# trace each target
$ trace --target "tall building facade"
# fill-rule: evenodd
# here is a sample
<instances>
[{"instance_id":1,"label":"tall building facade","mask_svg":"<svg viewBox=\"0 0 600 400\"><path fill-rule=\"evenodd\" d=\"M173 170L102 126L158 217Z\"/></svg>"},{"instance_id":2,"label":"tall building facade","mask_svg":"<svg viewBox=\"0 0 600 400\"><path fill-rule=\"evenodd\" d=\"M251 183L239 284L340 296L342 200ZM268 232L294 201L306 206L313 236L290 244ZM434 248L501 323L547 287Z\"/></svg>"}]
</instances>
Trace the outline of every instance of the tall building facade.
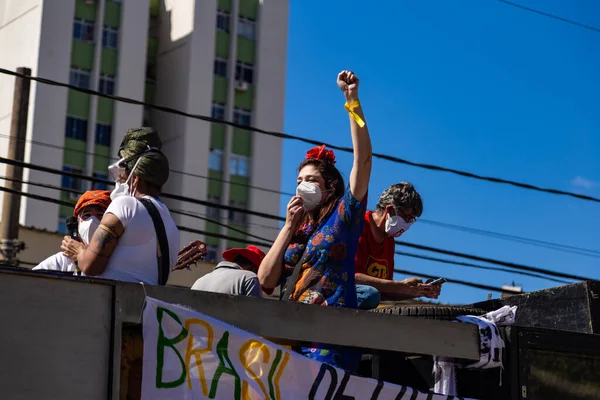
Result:
<instances>
[{"instance_id":1,"label":"tall building facade","mask_svg":"<svg viewBox=\"0 0 600 400\"><path fill-rule=\"evenodd\" d=\"M274 131L282 131L287 37L288 0L4 0L0 13L0 66L13 70L20 66L32 68L32 75L133 99ZM155 111L150 108L115 101L61 88L32 83L25 161L67 171L107 178L107 166L115 160L119 143L127 129L143 125L157 127L164 142L163 151L169 156L172 172L165 191L201 200L274 214L279 212L279 191L282 144L280 139L222 125ZM276 233L276 221L189 203L170 201L170 207L229 225L225 227L201 219L174 214L177 223L182 227L182 244L202 236L203 231L223 238L206 236L210 257L216 257L223 248L240 245L248 233L271 240ZM21 225L53 231L65 231L64 218L73 212L70 208L23 197L21 209ZM0 75L0 155L6 156L14 82L10 76ZM24 179L77 190L89 190L90 182L26 169ZM77 195L25 184L24 191L49 197L73 201ZM0 164L0 175L6 167Z\"/></svg>"}]
</instances>

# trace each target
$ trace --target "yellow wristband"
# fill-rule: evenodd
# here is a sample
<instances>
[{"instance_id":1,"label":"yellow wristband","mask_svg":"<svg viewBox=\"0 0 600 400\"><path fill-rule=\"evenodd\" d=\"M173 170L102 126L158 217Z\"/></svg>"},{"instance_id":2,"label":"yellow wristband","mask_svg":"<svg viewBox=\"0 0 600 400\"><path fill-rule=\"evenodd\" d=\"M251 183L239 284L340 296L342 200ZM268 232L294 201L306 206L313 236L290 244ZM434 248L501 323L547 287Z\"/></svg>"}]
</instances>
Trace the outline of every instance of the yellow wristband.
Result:
<instances>
[{"instance_id":1,"label":"yellow wristband","mask_svg":"<svg viewBox=\"0 0 600 400\"><path fill-rule=\"evenodd\" d=\"M345 103L344 107L349 113L358 125L360 128L364 127L365 123L362 119L362 118L353 110L361 104L356 100L349 104Z\"/></svg>"}]
</instances>

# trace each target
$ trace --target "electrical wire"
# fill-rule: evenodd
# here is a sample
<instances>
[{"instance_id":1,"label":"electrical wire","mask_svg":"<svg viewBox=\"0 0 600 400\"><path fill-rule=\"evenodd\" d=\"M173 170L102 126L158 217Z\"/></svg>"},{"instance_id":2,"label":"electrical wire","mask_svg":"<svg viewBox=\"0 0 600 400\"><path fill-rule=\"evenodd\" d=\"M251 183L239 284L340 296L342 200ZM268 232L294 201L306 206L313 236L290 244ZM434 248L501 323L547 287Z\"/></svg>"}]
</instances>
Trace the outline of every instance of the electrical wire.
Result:
<instances>
[{"instance_id":1,"label":"electrical wire","mask_svg":"<svg viewBox=\"0 0 600 400\"><path fill-rule=\"evenodd\" d=\"M510 267L517 270L540 273L555 277L579 280L590 280L592 279L579 276L514 263L503 261L437 248L410 243L406 242L396 241L396 245L411 247L443 254L486 262L487 263ZM262 213L237 207L223 205L216 203L189 198L177 195L163 193L161 196L178 200L207 206L215 208L225 209L231 211L255 215L268 219L284 221L285 218L270 214ZM9 164L60 175L69 176L86 180L91 181L105 182L112 185L113 183L108 181L73 173L14 160L7 159L0 157L0 163L5 162Z\"/></svg>"},{"instance_id":2,"label":"electrical wire","mask_svg":"<svg viewBox=\"0 0 600 400\"><path fill-rule=\"evenodd\" d=\"M418 221L427 224L441 227L495 238L549 249L583 256L587 257L600 258L600 251L550 242L511 235L458 225L435 221L423 218ZM295 194L250 185L239 182L234 182L223 179L190 173L181 171L171 170L171 172L206 179L222 182L258 190L289 196L293 196ZM78 151L87 154L95 155L96 153L88 152L84 150L72 149L63 146L59 146L46 143L20 139L29 142L44 146L60 149L66 149L70 151ZM112 182L93 177L97 181L109 185L114 184ZM15 139L15 136L0 134L2 136ZM262 226L272 230L273 227Z\"/></svg>"},{"instance_id":3,"label":"electrical wire","mask_svg":"<svg viewBox=\"0 0 600 400\"><path fill-rule=\"evenodd\" d=\"M594 280L591 278L570 274L534 267L504 261L494 260L489 258L466 254L432 247L405 242L397 241L395 243L399 245L448 255L465 258L473 260L496 264L523 271L538 273L560 278L564 278L580 281Z\"/></svg>"},{"instance_id":4,"label":"electrical wire","mask_svg":"<svg viewBox=\"0 0 600 400\"><path fill-rule=\"evenodd\" d=\"M237 242L259 246L270 247L272 243L264 238L263 241L250 240L242 238L237 238L226 235L199 230L183 226L176 226L180 231L198 234L210 237L229 240ZM31 198L42 201L58 204L60 205L73 206L74 203L33 194L18 191L0 186L0 191ZM471 282L451 279L447 278L448 282L449 282L471 287L489 290L505 292L514 292L500 288ZM395 272L404 273L408 273L417 276L434 277L420 273L413 273L401 270L395 270Z\"/></svg>"},{"instance_id":5,"label":"electrical wire","mask_svg":"<svg viewBox=\"0 0 600 400\"><path fill-rule=\"evenodd\" d=\"M497 0L500 2L523 10L554 19L563 22L599 33L600 33L600 29L593 26L587 25L565 18L551 14L546 12L531 8L515 3L505 0Z\"/></svg>"},{"instance_id":6,"label":"electrical wire","mask_svg":"<svg viewBox=\"0 0 600 400\"><path fill-rule=\"evenodd\" d=\"M105 94L94 90L82 88L72 85L44 78L30 76L2 68L0 68L0 73L22 78L49 85L71 89L79 92L117 101L151 108L155 110L213 123L226 125L245 130L259 133L284 139L291 139L318 146L324 144L329 148L345 152L354 153L352 148L335 145L315 140L274 131L270 131L229 121L226 121L210 117L186 112L168 107L156 105L124 97ZM600 198L580 194L556 189L544 188L531 184L493 177L486 176L466 171L424 163L420 163L407 160L397 157L379 153L372 153L373 157L386 160L393 162L435 171L446 172L465 177L491 182L510 185L521 188L532 190L549 194L562 195L571 197L600 203Z\"/></svg>"},{"instance_id":7,"label":"electrical wire","mask_svg":"<svg viewBox=\"0 0 600 400\"><path fill-rule=\"evenodd\" d=\"M413 253L409 253L400 251L396 251L395 254L420 259L442 263L455 265L478 269L487 270L499 271L504 272L514 273L516 271L506 268L485 266L469 263L462 262L417 254ZM539 274L531 273L529 272L519 271L519 275L529 276L564 284L568 284L572 282L562 280L549 277Z\"/></svg>"},{"instance_id":8,"label":"electrical wire","mask_svg":"<svg viewBox=\"0 0 600 400\"><path fill-rule=\"evenodd\" d=\"M251 189L282 195L294 196L294 194L272 189L251 185L246 183L229 181L221 178L207 176L205 175L181 171L180 170L170 169L170 173L172 173L214 181L244 187ZM109 156L102 154L90 152L86 150L69 148L65 146L61 146L43 142L26 139L20 139L14 136L5 134L0 134L1 137L50 148L61 150L66 150L73 152L106 158L112 161L118 161L118 158Z\"/></svg>"}]
</instances>

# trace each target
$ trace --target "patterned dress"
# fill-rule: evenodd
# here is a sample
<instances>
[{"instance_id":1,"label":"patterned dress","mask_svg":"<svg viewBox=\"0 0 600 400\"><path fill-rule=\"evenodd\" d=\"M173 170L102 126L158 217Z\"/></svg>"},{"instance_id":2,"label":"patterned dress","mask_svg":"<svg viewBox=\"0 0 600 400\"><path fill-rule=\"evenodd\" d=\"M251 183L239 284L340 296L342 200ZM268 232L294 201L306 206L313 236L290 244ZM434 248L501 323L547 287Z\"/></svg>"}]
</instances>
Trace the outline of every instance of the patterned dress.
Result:
<instances>
[{"instance_id":1,"label":"patterned dress","mask_svg":"<svg viewBox=\"0 0 600 400\"><path fill-rule=\"evenodd\" d=\"M288 247L284 256L284 279L288 279L302 256L302 268L290 300L317 305L357 309L357 299L354 274L355 270L354 258L364 222L367 194L362 203L354 198L349 186L334 210L329 214L304 242L294 240ZM360 354L348 349L338 349L302 348L298 350L311 359L330 364L353 372L358 365ZM306 230L310 232L312 228L308 226Z\"/></svg>"}]
</instances>

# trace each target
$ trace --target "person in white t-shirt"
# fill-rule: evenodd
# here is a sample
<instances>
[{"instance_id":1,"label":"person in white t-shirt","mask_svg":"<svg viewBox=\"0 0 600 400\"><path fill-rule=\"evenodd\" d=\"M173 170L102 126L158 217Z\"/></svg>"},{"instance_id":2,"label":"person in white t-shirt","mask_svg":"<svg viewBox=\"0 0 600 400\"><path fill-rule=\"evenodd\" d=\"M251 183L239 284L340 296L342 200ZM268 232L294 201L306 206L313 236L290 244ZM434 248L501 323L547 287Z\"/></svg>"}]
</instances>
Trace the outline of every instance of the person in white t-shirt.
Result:
<instances>
[{"instance_id":1,"label":"person in white t-shirt","mask_svg":"<svg viewBox=\"0 0 600 400\"><path fill-rule=\"evenodd\" d=\"M109 167L109 172L116 182L116 186L111 195L112 202L92 238L90 245L78 253L79 267L86 276L132 282L140 282L150 284L159 284L159 268L157 254L158 246L157 235L151 216L139 199L144 198L150 200L157 209L165 228L169 252L162 257L169 257L169 274L176 263L179 249L179 232L165 204L160 201L158 196L162 186L166 183L169 173L169 164L167 158L158 147L150 147L147 140L141 141L129 131L121 145L119 153L120 160ZM141 132L148 137L152 137L161 145L157 134L150 128L142 128L132 132Z\"/></svg>"},{"instance_id":2,"label":"person in white t-shirt","mask_svg":"<svg viewBox=\"0 0 600 400\"><path fill-rule=\"evenodd\" d=\"M73 216L77 218L78 222L78 232L81 240L85 245L89 245L89 241L100 223L100 221L111 202L109 191L99 190L85 192L78 200L75 206ZM73 252L66 253L61 251L49 257L32 269L37 271L44 270L67 272L75 273L76 269L75 264L77 253Z\"/></svg>"}]
</instances>

